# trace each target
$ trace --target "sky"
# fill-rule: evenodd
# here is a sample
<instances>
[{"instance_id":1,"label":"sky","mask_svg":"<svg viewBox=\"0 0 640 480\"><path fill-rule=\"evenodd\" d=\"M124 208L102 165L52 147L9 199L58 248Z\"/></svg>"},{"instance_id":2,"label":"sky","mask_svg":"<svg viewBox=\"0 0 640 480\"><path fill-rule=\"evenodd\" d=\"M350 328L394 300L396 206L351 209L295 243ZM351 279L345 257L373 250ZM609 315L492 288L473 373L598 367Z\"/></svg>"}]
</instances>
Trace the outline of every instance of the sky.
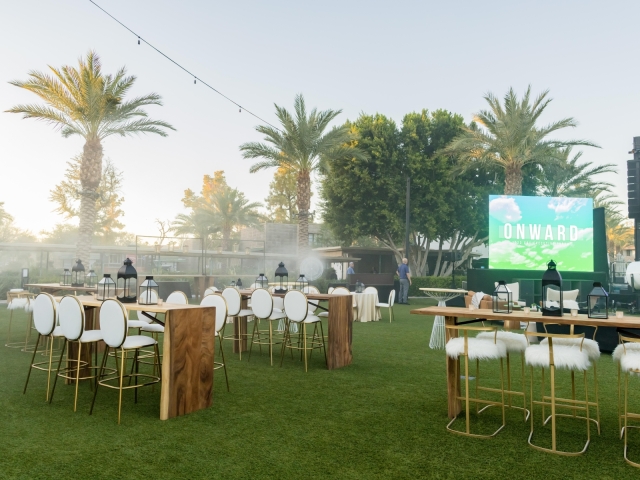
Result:
<instances>
[{"instance_id":1,"label":"sky","mask_svg":"<svg viewBox=\"0 0 640 480\"><path fill-rule=\"evenodd\" d=\"M216 2L189 0L94 0L146 40L229 97L271 123L276 123L273 103L292 109L295 94L303 93L309 107L342 109L339 122L379 112L399 122L409 112L442 108L462 115L467 121L487 104L482 96L489 92L502 97L511 86L520 94L531 84L534 94L549 89L553 100L541 120L545 123L573 116L580 125L556 137L588 139L602 148L585 148L582 159L596 164L615 163L619 174L603 177L616 184L616 194L626 200L626 164L634 135L640 136L640 63L635 63L639 36L640 2L634 1L501 0L469 1L372 1L330 0L310 2L288 0ZM48 66L77 65L77 59L93 49L101 56L104 72L112 73L123 66L138 79L131 96L157 92L165 105L147 108L151 117L170 122L177 130L168 136L110 137L104 141L104 153L124 174L125 230L140 235L157 235L154 218L171 219L184 211L181 199L186 188L199 191L203 175L224 169L228 183L244 192L253 201L264 201L274 171L249 174L250 160L243 160L238 147L245 142L262 140L255 128L259 121L200 84L131 34L87 0L33 0L26 2L3 1L0 35L0 200L19 226L37 233L63 221L49 200L50 190L63 179L66 162L83 150L81 137L64 138L50 126L3 112L17 104L38 102L37 96L8 84L9 80L26 79L29 70L46 70Z\"/></svg>"}]
</instances>

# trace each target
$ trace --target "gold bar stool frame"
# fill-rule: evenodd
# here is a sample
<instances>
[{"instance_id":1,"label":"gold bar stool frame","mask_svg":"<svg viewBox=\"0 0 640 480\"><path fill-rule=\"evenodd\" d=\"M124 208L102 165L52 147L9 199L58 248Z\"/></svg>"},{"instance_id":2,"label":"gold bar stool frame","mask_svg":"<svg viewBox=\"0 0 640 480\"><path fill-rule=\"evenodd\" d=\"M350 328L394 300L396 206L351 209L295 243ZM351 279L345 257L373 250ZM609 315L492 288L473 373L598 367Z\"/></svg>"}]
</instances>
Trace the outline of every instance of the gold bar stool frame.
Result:
<instances>
[{"instance_id":1,"label":"gold bar stool frame","mask_svg":"<svg viewBox=\"0 0 640 480\"><path fill-rule=\"evenodd\" d=\"M35 299L35 295L23 289L12 289L7 292L7 309L10 311L7 338L5 346L11 348L21 348L25 351L27 351L27 345L30 334L32 319L32 307L31 302ZM11 334L13 324L14 310L24 310L27 314L27 331L24 344L20 341L13 341Z\"/></svg>"},{"instance_id":2,"label":"gold bar stool frame","mask_svg":"<svg viewBox=\"0 0 640 480\"><path fill-rule=\"evenodd\" d=\"M640 413L632 413L628 411L629 387L629 374L640 375L640 338L634 337L630 337L619 334L620 345L617 346L612 355L613 359L618 362L618 414L620 430L620 436L624 441L624 458L626 462L635 467L640 468L640 463L630 460L628 456L628 429L640 429L638 425L629 425L629 420L640 421ZM624 372L624 401L622 401L621 388L621 371Z\"/></svg>"},{"instance_id":3,"label":"gold bar stool frame","mask_svg":"<svg viewBox=\"0 0 640 480\"><path fill-rule=\"evenodd\" d=\"M242 346L241 346L243 337L246 339L250 338L248 332L243 332L241 328L240 318L246 317L249 322L253 314L252 309L242 309L242 298L238 290L231 287L227 287L222 291L221 295L225 298L227 305L229 317L233 318L234 323L238 321L238 331L237 338L235 334L224 336L224 328L222 332L224 340L229 340L238 341L239 345L238 351L240 361L242 357Z\"/></svg>"},{"instance_id":4,"label":"gold bar stool frame","mask_svg":"<svg viewBox=\"0 0 640 480\"><path fill-rule=\"evenodd\" d=\"M530 345L525 352L525 361L531 367L530 386L530 426L529 445L535 449L545 452L568 456L577 456L583 454L587 449L590 442L590 424L588 390L587 370L589 366L589 356L582 348L582 340L584 340L584 334L555 334L532 332L526 332L527 337L534 336L548 339L547 344ZM556 427L557 417L562 417L585 420L587 429L587 439L582 450L572 452L557 450L557 432ZM583 372L585 400L561 398L556 396L556 369L565 369L574 372L579 371ZM543 426L551 420L551 428L552 444L550 448L540 446L533 443L534 429L534 405L540 405L542 409ZM534 400L533 387L534 368L541 367L541 389L540 400ZM554 345L555 339L577 339L579 348L574 345ZM550 374L550 396L545 394L545 384L544 371L548 367ZM570 414L561 414L556 412L559 408L572 411ZM544 407L550 407L551 413L545 420ZM585 416L576 415L577 411L585 412Z\"/></svg>"},{"instance_id":5,"label":"gold bar stool frame","mask_svg":"<svg viewBox=\"0 0 640 480\"><path fill-rule=\"evenodd\" d=\"M268 345L269 349L270 361L271 366L273 366L273 347L283 342L274 342L273 327L273 322L282 320L287 317L284 313L274 311L274 304L272 295L267 289L261 288L257 288L252 292L251 303L253 312L256 318L251 339L251 344L249 352L249 360L250 362L253 346L254 344L258 344L261 352L261 345ZM259 327L261 320L265 320L269 326L268 330L261 331ZM261 338L263 335L267 337L266 339Z\"/></svg>"},{"instance_id":6,"label":"gold bar stool frame","mask_svg":"<svg viewBox=\"0 0 640 480\"><path fill-rule=\"evenodd\" d=\"M464 396L457 396L456 400L464 400L465 418L465 431L455 430L452 426L459 416L454 417L446 426L447 430L455 434L477 438L491 438L498 434L506 425L504 379L504 362L507 352L506 345L497 338L497 327L475 327L464 325L445 325L446 330L463 331L463 337L455 337L450 339L445 346L446 355L458 362L457 370L459 373L461 357L464 357L464 367L465 389ZM477 393L474 398L470 397L469 374L469 362L475 360L500 360L500 389L481 388L485 391L501 393L501 402L478 398ZM502 411L502 425L490 435L471 433L470 411L472 402L476 404L484 404L490 406L500 406ZM492 338L477 338L467 336L470 331L481 332L488 332ZM460 375L456 373L456 392L460 387Z\"/></svg>"},{"instance_id":7,"label":"gold bar stool frame","mask_svg":"<svg viewBox=\"0 0 640 480\"><path fill-rule=\"evenodd\" d=\"M225 298L220 295L211 294L205 296L200 303L201 306L212 306L216 308L215 330L215 334L219 341L221 358L221 362L214 362L214 370L222 368L224 369L227 391L229 391L229 385L226 362L225 360L223 346L223 337L222 333L227 319L227 304Z\"/></svg>"}]
</instances>

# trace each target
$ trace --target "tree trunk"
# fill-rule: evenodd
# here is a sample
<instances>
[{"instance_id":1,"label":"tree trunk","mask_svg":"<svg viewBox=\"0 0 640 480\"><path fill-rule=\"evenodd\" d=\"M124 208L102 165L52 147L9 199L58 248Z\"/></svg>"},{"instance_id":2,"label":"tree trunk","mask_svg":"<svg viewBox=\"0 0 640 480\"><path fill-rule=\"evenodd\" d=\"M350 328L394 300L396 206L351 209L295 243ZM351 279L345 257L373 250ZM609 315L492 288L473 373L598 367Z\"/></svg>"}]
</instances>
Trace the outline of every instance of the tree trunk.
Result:
<instances>
[{"instance_id":1,"label":"tree trunk","mask_svg":"<svg viewBox=\"0 0 640 480\"><path fill-rule=\"evenodd\" d=\"M76 258L82 260L88 268L90 265L90 254L93 236L95 231L97 190L102 176L102 167L103 151L100 139L96 138L94 139L87 139L83 149L82 162L80 168L80 179L82 188L80 204L79 231L78 242L76 248Z\"/></svg>"},{"instance_id":2,"label":"tree trunk","mask_svg":"<svg viewBox=\"0 0 640 480\"><path fill-rule=\"evenodd\" d=\"M522 183L523 179L521 165L509 165L505 170L505 184L504 195L522 195Z\"/></svg>"},{"instance_id":3,"label":"tree trunk","mask_svg":"<svg viewBox=\"0 0 640 480\"><path fill-rule=\"evenodd\" d=\"M309 172L303 170L298 173L297 182L297 194L298 216L298 256L301 258L307 255L310 249L309 242L308 226L310 202L310 176Z\"/></svg>"},{"instance_id":4,"label":"tree trunk","mask_svg":"<svg viewBox=\"0 0 640 480\"><path fill-rule=\"evenodd\" d=\"M222 241L222 246L224 251L229 251L231 250L230 239L231 232L231 228L229 227L224 226L223 228L222 235L223 236Z\"/></svg>"}]
</instances>

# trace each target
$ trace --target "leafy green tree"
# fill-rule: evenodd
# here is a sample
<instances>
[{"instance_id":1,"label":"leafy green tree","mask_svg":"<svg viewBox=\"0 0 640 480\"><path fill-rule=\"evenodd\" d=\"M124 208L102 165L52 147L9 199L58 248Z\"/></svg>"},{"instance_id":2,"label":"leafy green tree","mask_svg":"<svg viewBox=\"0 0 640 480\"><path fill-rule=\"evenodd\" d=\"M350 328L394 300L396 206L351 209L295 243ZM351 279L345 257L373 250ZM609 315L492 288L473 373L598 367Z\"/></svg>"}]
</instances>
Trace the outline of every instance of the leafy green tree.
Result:
<instances>
[{"instance_id":1,"label":"leafy green tree","mask_svg":"<svg viewBox=\"0 0 640 480\"><path fill-rule=\"evenodd\" d=\"M528 165L542 165L550 159L558 158L558 153L563 149L574 145L597 146L585 140L555 140L547 138L552 134L563 129L577 126L577 122L571 117L543 126L539 126L539 118L551 101L546 90L535 99L531 99L530 85L520 101L512 87L504 97L504 105L490 92L484 97L489 105L489 110L482 110L474 116L474 122L481 128L464 127L462 132L445 148L444 152L458 158L458 165L461 172L476 167L497 167L504 170L505 185L504 193L508 195L522 195L523 169Z\"/></svg>"},{"instance_id":2,"label":"leafy green tree","mask_svg":"<svg viewBox=\"0 0 640 480\"><path fill-rule=\"evenodd\" d=\"M297 177L297 193L296 197L298 213L298 250L301 255L309 249L308 238L308 227L311 191L311 175L316 172L322 173L327 171L333 162L340 159L352 157L362 157L362 152L353 144L354 136L346 125L338 126L328 130L330 123L340 114L342 110L327 110L319 112L314 108L308 114L303 96L299 94L295 97L293 115L285 109L275 104L276 114L281 125L281 130L268 126L259 126L255 129L262 134L266 143L252 142L243 144L240 149L246 159L263 159L249 168L252 174L268 168L285 168Z\"/></svg>"},{"instance_id":3,"label":"leafy green tree","mask_svg":"<svg viewBox=\"0 0 640 480\"><path fill-rule=\"evenodd\" d=\"M91 50L85 58L79 59L77 68L66 66L59 68L49 67L51 74L31 70L28 81L12 81L11 84L36 94L46 104L16 105L7 112L23 114L23 118L32 118L43 121L59 129L63 137L78 135L85 139L80 169L81 196L79 214L79 233L76 254L77 258L88 259L94 231L96 214L96 201L102 173L103 140L112 135L127 136L143 133L151 133L166 136L166 130L175 128L163 121L149 119L144 107L150 105L161 105L161 97L154 93L126 101L125 97L136 81L136 76L127 76L125 68L121 68L115 75L103 74L99 56Z\"/></svg>"},{"instance_id":4,"label":"leafy green tree","mask_svg":"<svg viewBox=\"0 0 640 480\"><path fill-rule=\"evenodd\" d=\"M265 200L269 214L270 220L276 223L295 223L298 211L297 206L297 179L295 173L288 170L280 166L276 171L273 179L269 186L269 192L268 196Z\"/></svg>"},{"instance_id":5,"label":"leafy green tree","mask_svg":"<svg viewBox=\"0 0 640 480\"><path fill-rule=\"evenodd\" d=\"M214 225L215 222L210 212L197 208L192 210L187 214L178 214L171 225L171 231L180 236L192 236L202 239L206 250L212 246L211 241L214 235L219 233L219 229Z\"/></svg>"}]
</instances>

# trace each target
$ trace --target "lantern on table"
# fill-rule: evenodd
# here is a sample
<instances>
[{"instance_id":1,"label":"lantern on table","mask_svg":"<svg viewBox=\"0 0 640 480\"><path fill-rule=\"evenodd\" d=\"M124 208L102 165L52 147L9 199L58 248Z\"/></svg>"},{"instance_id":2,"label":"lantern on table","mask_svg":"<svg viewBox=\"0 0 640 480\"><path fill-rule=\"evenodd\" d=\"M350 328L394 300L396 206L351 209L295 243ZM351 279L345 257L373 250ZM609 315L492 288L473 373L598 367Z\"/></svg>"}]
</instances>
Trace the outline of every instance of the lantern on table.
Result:
<instances>
[{"instance_id":1,"label":"lantern on table","mask_svg":"<svg viewBox=\"0 0 640 480\"><path fill-rule=\"evenodd\" d=\"M588 318L607 319L608 317L609 296L608 294L600 282L594 282L592 291L588 295L588 300L587 304L588 308Z\"/></svg>"},{"instance_id":2,"label":"lantern on table","mask_svg":"<svg viewBox=\"0 0 640 480\"><path fill-rule=\"evenodd\" d=\"M300 275L296 281L295 288L300 291L306 293L308 292L309 283L306 279L304 274L300 274Z\"/></svg>"},{"instance_id":3,"label":"lantern on table","mask_svg":"<svg viewBox=\"0 0 640 480\"><path fill-rule=\"evenodd\" d=\"M556 263L552 260L547 264L548 268L544 273L542 277L542 316L554 316L556 317L563 316L563 303L562 278L556 267Z\"/></svg>"},{"instance_id":4,"label":"lantern on table","mask_svg":"<svg viewBox=\"0 0 640 480\"><path fill-rule=\"evenodd\" d=\"M97 285L97 276L94 270L90 268L90 270L86 277L85 278L85 283L88 288L95 288Z\"/></svg>"},{"instance_id":5,"label":"lantern on table","mask_svg":"<svg viewBox=\"0 0 640 480\"><path fill-rule=\"evenodd\" d=\"M232 288L236 288L236 282L233 280L232 280L229 286Z\"/></svg>"},{"instance_id":6,"label":"lantern on table","mask_svg":"<svg viewBox=\"0 0 640 480\"><path fill-rule=\"evenodd\" d=\"M71 273L68 268L64 268L64 270L60 277L60 285L63 286L70 286L72 277Z\"/></svg>"},{"instance_id":7,"label":"lantern on table","mask_svg":"<svg viewBox=\"0 0 640 480\"><path fill-rule=\"evenodd\" d=\"M279 283L278 288L277 286L274 293L286 293L288 288L288 272L283 262L280 262L275 272L275 277Z\"/></svg>"},{"instance_id":8,"label":"lantern on table","mask_svg":"<svg viewBox=\"0 0 640 480\"><path fill-rule=\"evenodd\" d=\"M268 278L263 274L265 273L260 273L258 277L256 279L254 283L259 288L267 288L268 286Z\"/></svg>"},{"instance_id":9,"label":"lantern on table","mask_svg":"<svg viewBox=\"0 0 640 480\"><path fill-rule=\"evenodd\" d=\"M72 277L71 286L76 287L84 287L85 279L85 268L79 258L76 263L72 269Z\"/></svg>"},{"instance_id":10,"label":"lantern on table","mask_svg":"<svg viewBox=\"0 0 640 480\"><path fill-rule=\"evenodd\" d=\"M157 305L159 298L159 285L155 281L152 276L146 276L144 281L140 284L139 291L138 303L141 305Z\"/></svg>"},{"instance_id":11,"label":"lantern on table","mask_svg":"<svg viewBox=\"0 0 640 480\"><path fill-rule=\"evenodd\" d=\"M512 293L506 285L506 282L501 280L498 284L493 294L492 299L492 305L494 313L501 313L508 314L512 313Z\"/></svg>"},{"instance_id":12,"label":"lantern on table","mask_svg":"<svg viewBox=\"0 0 640 480\"><path fill-rule=\"evenodd\" d=\"M118 291L117 299L123 303L136 303L137 297L137 270L133 267L131 259L127 258L124 262L123 266L118 270L117 277L117 293Z\"/></svg>"},{"instance_id":13,"label":"lantern on table","mask_svg":"<svg viewBox=\"0 0 640 480\"><path fill-rule=\"evenodd\" d=\"M363 293L365 288L365 286L363 282L362 282L358 279L355 284L355 292L358 293Z\"/></svg>"},{"instance_id":14,"label":"lantern on table","mask_svg":"<svg viewBox=\"0 0 640 480\"><path fill-rule=\"evenodd\" d=\"M236 285L237 289L239 289L244 286L243 285L241 278L238 278L237 283L236 281Z\"/></svg>"},{"instance_id":15,"label":"lantern on table","mask_svg":"<svg viewBox=\"0 0 640 480\"><path fill-rule=\"evenodd\" d=\"M112 279L110 274L105 273L103 277L98 284L96 298L99 300L104 300L115 297L116 293L116 284Z\"/></svg>"}]
</instances>

